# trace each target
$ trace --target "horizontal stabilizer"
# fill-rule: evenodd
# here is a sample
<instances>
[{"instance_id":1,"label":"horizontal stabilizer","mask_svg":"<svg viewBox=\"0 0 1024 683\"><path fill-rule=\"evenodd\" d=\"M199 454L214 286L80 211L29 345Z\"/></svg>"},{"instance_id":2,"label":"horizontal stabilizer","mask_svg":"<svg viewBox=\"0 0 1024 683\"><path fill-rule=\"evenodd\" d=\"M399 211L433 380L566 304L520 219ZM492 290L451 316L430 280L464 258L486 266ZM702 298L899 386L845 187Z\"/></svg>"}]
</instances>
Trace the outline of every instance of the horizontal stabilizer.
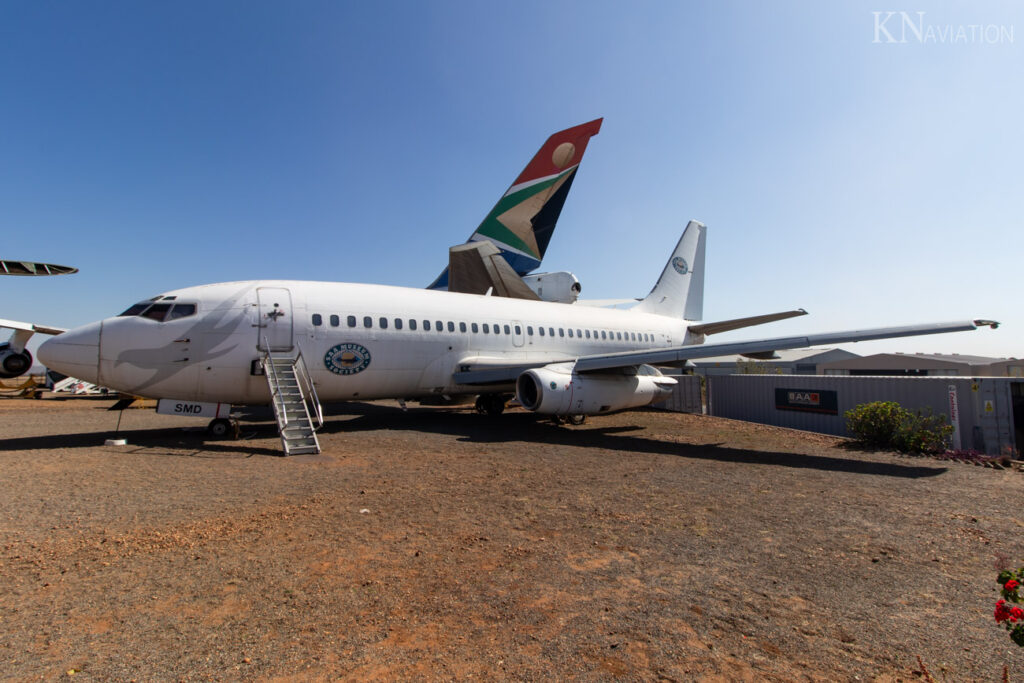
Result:
<instances>
[{"instance_id":1,"label":"horizontal stabilizer","mask_svg":"<svg viewBox=\"0 0 1024 683\"><path fill-rule=\"evenodd\" d=\"M696 335L710 335L763 324L808 314L803 308L795 310L783 312L735 319L717 322L704 323L687 327L689 332Z\"/></svg>"},{"instance_id":2,"label":"horizontal stabilizer","mask_svg":"<svg viewBox=\"0 0 1024 683\"><path fill-rule=\"evenodd\" d=\"M489 289L494 296L525 299L539 301L538 295L526 285L501 254L500 250L493 244L485 241L468 243L450 248L449 265L449 291L473 294L486 294Z\"/></svg>"},{"instance_id":3,"label":"horizontal stabilizer","mask_svg":"<svg viewBox=\"0 0 1024 683\"><path fill-rule=\"evenodd\" d=\"M0 328L5 328L22 331L52 335L57 335L66 331L65 329L46 326L23 322L0 319Z\"/></svg>"}]
</instances>

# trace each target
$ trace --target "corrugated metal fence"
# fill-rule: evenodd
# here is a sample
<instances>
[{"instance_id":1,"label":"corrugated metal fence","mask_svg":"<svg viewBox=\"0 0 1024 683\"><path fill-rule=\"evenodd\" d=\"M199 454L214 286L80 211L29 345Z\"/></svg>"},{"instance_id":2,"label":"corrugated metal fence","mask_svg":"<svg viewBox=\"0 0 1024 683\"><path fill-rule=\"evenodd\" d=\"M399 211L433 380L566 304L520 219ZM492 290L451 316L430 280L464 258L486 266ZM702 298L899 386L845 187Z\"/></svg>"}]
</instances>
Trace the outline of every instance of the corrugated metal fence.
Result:
<instances>
[{"instance_id":1,"label":"corrugated metal fence","mask_svg":"<svg viewBox=\"0 0 1024 683\"><path fill-rule=\"evenodd\" d=\"M908 410L946 414L957 429L954 439L954 448L973 449L990 454L1008 454L1016 451L1011 390L1011 382L1021 382L1010 378L810 376L797 375L731 375L707 377L708 411L711 415L849 437L844 413L860 404L875 401L895 401Z\"/></svg>"},{"instance_id":2,"label":"corrugated metal fence","mask_svg":"<svg viewBox=\"0 0 1024 683\"><path fill-rule=\"evenodd\" d=\"M654 408L678 412L703 414L704 410L701 392L700 377L693 375L671 375L679 382L673 389L673 393L668 399L652 404Z\"/></svg>"}]
</instances>

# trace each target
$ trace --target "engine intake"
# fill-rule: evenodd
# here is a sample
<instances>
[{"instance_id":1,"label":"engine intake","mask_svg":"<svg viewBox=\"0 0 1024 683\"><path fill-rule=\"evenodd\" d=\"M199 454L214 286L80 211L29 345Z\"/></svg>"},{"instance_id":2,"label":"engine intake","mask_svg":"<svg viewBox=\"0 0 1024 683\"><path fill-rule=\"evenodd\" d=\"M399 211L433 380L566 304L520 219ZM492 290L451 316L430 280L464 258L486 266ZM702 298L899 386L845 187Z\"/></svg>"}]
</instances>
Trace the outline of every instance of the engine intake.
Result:
<instances>
[{"instance_id":1,"label":"engine intake","mask_svg":"<svg viewBox=\"0 0 1024 683\"><path fill-rule=\"evenodd\" d=\"M552 415L596 414L644 406L666 397L677 383L675 379L663 375L655 368L644 365L618 373L593 373L582 375L575 372L573 363L559 363L525 371L517 378L516 389L517 400L526 409L539 414Z\"/></svg>"}]
</instances>

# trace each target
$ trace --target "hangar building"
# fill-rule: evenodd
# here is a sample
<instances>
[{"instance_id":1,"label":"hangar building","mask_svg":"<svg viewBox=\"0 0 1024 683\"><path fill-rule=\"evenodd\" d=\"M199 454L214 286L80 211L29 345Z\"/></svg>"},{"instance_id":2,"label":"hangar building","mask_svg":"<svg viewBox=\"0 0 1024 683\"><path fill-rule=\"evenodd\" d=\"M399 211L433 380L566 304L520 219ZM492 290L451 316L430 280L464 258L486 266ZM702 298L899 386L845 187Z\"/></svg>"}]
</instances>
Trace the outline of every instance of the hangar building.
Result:
<instances>
[{"instance_id":1,"label":"hangar building","mask_svg":"<svg viewBox=\"0 0 1024 683\"><path fill-rule=\"evenodd\" d=\"M884 353L867 356L831 359L820 364L819 374L862 376L911 376L1024 377L1024 360L987 357L957 354L922 354Z\"/></svg>"},{"instance_id":2,"label":"hangar building","mask_svg":"<svg viewBox=\"0 0 1024 683\"><path fill-rule=\"evenodd\" d=\"M777 352L778 358L764 361L757 361L758 365L763 365L770 374L802 375L822 374L819 365L834 362L840 362L860 358L858 355L838 348L804 349L782 350ZM749 363L749 359L736 355L723 356L691 360L694 367L693 374L707 376L738 374L740 370L737 363Z\"/></svg>"}]
</instances>

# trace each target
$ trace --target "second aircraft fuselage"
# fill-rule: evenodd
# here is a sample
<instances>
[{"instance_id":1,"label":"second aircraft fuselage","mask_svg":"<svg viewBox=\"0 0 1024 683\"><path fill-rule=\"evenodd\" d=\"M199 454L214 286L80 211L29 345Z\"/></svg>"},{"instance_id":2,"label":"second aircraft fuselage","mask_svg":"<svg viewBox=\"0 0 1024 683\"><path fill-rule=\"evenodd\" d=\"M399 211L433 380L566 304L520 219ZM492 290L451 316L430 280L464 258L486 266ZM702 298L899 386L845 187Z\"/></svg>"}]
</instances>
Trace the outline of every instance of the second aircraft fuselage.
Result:
<instances>
[{"instance_id":1,"label":"second aircraft fuselage","mask_svg":"<svg viewBox=\"0 0 1024 683\"><path fill-rule=\"evenodd\" d=\"M48 368L119 391L147 397L260 405L271 401L266 379L258 374L258 360L267 348L274 355L293 356L300 350L322 401L418 397L482 392L479 387L456 385L452 374L460 369L531 363L541 365L593 354L701 343L703 338L688 338L684 320L630 311L378 285L296 281L249 281L200 286L172 291L132 307L124 314L66 332L44 343L38 354Z\"/></svg>"}]
</instances>

